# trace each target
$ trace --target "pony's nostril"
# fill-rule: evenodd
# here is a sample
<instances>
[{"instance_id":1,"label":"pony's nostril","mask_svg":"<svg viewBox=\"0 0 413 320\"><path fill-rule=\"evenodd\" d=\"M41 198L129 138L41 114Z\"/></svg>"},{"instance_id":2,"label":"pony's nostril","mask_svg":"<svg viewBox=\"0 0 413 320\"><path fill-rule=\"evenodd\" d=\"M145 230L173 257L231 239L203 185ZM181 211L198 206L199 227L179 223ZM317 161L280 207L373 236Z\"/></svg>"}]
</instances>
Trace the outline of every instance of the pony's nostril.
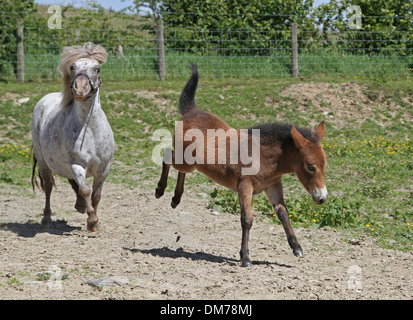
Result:
<instances>
[{"instance_id":1,"label":"pony's nostril","mask_svg":"<svg viewBox=\"0 0 413 320\"><path fill-rule=\"evenodd\" d=\"M319 199L319 204L323 204L324 203L326 199L322 198Z\"/></svg>"}]
</instances>

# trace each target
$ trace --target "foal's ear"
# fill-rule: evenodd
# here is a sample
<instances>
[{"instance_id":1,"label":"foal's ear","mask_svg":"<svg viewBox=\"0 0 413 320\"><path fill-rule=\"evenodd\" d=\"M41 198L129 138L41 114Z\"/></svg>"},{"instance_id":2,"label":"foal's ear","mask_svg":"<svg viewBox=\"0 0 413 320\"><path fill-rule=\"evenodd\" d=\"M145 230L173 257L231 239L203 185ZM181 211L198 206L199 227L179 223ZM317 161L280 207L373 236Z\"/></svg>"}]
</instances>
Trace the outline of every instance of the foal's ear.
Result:
<instances>
[{"instance_id":1,"label":"foal's ear","mask_svg":"<svg viewBox=\"0 0 413 320\"><path fill-rule=\"evenodd\" d=\"M323 138L325 131L325 125L324 120L320 122L317 127L315 131L317 133L319 137L319 141L321 141Z\"/></svg>"},{"instance_id":2,"label":"foal's ear","mask_svg":"<svg viewBox=\"0 0 413 320\"><path fill-rule=\"evenodd\" d=\"M308 140L302 136L302 135L292 124L291 133L292 137L294 141L296 147L300 150L301 150L308 144Z\"/></svg>"}]
</instances>

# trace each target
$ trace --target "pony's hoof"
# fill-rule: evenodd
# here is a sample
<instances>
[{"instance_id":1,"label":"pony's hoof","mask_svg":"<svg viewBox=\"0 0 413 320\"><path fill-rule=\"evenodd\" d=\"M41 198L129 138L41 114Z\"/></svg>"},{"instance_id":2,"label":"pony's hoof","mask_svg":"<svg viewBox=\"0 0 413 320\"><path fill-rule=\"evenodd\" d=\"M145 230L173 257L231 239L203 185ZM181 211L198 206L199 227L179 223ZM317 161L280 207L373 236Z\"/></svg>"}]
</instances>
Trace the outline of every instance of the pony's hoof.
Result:
<instances>
[{"instance_id":1,"label":"pony's hoof","mask_svg":"<svg viewBox=\"0 0 413 320\"><path fill-rule=\"evenodd\" d=\"M97 221L92 221L94 222L87 221L87 230L90 232L97 232L99 229L99 222Z\"/></svg>"},{"instance_id":2,"label":"pony's hoof","mask_svg":"<svg viewBox=\"0 0 413 320\"><path fill-rule=\"evenodd\" d=\"M80 213L86 213L87 209L87 205L86 201L83 197L78 195L77 198L76 202L74 206L75 209Z\"/></svg>"},{"instance_id":3,"label":"pony's hoof","mask_svg":"<svg viewBox=\"0 0 413 320\"><path fill-rule=\"evenodd\" d=\"M83 213L82 214L86 212L86 208L87 210L86 206L83 205L78 203L77 201L74 207L79 213Z\"/></svg>"},{"instance_id":4,"label":"pony's hoof","mask_svg":"<svg viewBox=\"0 0 413 320\"><path fill-rule=\"evenodd\" d=\"M304 257L303 250L300 248L296 249L294 249L293 252L296 257L302 258Z\"/></svg>"},{"instance_id":5,"label":"pony's hoof","mask_svg":"<svg viewBox=\"0 0 413 320\"><path fill-rule=\"evenodd\" d=\"M244 267L250 267L252 266L252 262L249 260L245 260L244 262L243 260L241 266Z\"/></svg>"}]
</instances>

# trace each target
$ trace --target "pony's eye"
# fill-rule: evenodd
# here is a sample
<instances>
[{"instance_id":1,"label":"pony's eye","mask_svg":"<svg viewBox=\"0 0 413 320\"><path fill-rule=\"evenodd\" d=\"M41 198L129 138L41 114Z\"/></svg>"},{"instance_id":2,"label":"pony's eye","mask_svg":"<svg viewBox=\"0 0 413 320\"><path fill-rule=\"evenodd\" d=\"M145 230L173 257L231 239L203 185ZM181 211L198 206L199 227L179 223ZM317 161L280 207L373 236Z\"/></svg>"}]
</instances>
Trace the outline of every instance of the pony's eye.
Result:
<instances>
[{"instance_id":1,"label":"pony's eye","mask_svg":"<svg viewBox=\"0 0 413 320\"><path fill-rule=\"evenodd\" d=\"M72 71L76 69L75 68L72 64L70 67L71 72Z\"/></svg>"},{"instance_id":2,"label":"pony's eye","mask_svg":"<svg viewBox=\"0 0 413 320\"><path fill-rule=\"evenodd\" d=\"M99 73L100 72L100 68L99 68L95 70L97 71L95 72Z\"/></svg>"},{"instance_id":3,"label":"pony's eye","mask_svg":"<svg viewBox=\"0 0 413 320\"><path fill-rule=\"evenodd\" d=\"M312 172L315 172L316 170L316 168L314 166L310 165L306 167L308 168L307 169Z\"/></svg>"}]
</instances>

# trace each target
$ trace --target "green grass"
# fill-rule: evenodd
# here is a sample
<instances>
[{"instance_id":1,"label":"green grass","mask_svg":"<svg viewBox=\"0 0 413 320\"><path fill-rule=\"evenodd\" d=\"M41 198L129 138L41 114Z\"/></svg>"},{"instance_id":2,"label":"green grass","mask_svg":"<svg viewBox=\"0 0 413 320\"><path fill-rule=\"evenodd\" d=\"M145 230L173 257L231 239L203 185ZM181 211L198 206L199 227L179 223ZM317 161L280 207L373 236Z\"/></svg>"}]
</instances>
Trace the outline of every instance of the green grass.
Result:
<instances>
[{"instance_id":1,"label":"green grass","mask_svg":"<svg viewBox=\"0 0 413 320\"><path fill-rule=\"evenodd\" d=\"M285 78L291 76L291 53L286 49L280 49L269 55L251 55L229 56L221 55L215 50L201 54L196 54L166 49L165 59L167 79L186 78L188 65L195 62L202 68L204 77L226 78L231 77L254 77ZM410 63L409 57L386 55L381 54L373 55L358 55L350 53L340 53L322 49L316 49L312 52L301 52L298 57L299 76L336 77L340 78L350 77L354 80L365 79L385 81L398 79L411 81L413 74ZM156 49L133 50L133 54L127 54L122 58L118 56L110 56L104 67L106 78L114 81L148 79L157 79L157 54ZM60 58L59 54L37 53L25 53L25 78L33 81L60 79L57 69ZM1 77L8 79L15 79L11 64Z\"/></svg>"},{"instance_id":2,"label":"green grass","mask_svg":"<svg viewBox=\"0 0 413 320\"><path fill-rule=\"evenodd\" d=\"M326 133L323 143L328 159L326 177L329 194L328 202L320 206L315 204L294 175L284 175L283 180L287 205L293 225L309 228L329 227L374 236L382 246L402 250L413 250L413 161L412 156L413 152L413 89L409 81L371 81L366 79L356 80L361 86L367 101L361 101L360 110L370 110L367 115L349 114L347 118L324 115L315 108L316 100L306 101L306 112L299 112L301 105L297 97L285 97L284 92L290 85L326 82L332 85L341 84L341 80L331 77L309 77L302 80L289 78L281 79L238 77L227 79L204 76L200 67L201 78L197 95L197 106L218 115L233 127L244 128L259 122L288 121L301 126L311 126L326 117ZM148 80L115 82L105 81L104 71L103 78L101 102L114 131L116 143L115 158L108 181L126 186L137 187L148 181L155 187L160 174L160 167L151 161L152 150L159 142L151 140L155 129L165 128L173 132L174 121L179 119L177 112L177 101L186 79L177 79L164 81ZM31 196L30 129L30 117L35 104L46 93L60 90L60 83L56 82L6 83L0 87L0 183L12 184ZM199 185L210 194L211 206L218 210L239 214L236 195L218 186L200 173L188 175L187 190L199 190ZM253 209L268 216L274 223L278 223L268 202L262 194L254 198ZM23 97L31 97L27 104L16 105L15 101ZM174 182L172 177L167 190L173 190ZM355 80L350 76L343 81Z\"/></svg>"}]
</instances>

